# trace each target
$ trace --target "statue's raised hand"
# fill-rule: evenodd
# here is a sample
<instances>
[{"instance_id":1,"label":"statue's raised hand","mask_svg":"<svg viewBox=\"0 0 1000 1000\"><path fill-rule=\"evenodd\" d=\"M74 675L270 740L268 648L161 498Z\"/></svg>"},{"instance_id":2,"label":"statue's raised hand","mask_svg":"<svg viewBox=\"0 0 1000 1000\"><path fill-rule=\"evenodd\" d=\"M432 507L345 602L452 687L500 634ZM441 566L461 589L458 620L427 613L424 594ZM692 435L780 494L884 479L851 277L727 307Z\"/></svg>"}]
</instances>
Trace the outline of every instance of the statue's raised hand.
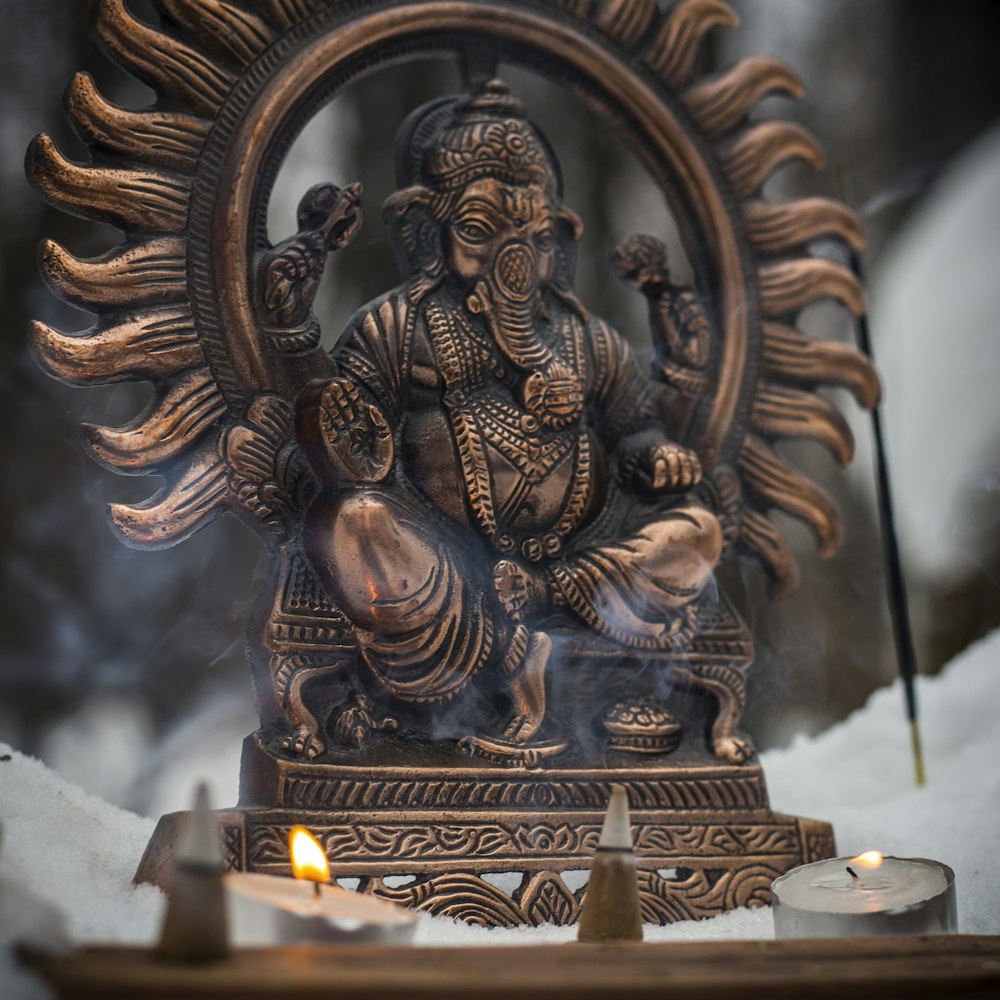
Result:
<instances>
[{"instance_id":1,"label":"statue's raised hand","mask_svg":"<svg viewBox=\"0 0 1000 1000\"><path fill-rule=\"evenodd\" d=\"M389 474L394 460L394 445L390 426L378 406L366 400L356 384L345 378L335 378L324 385L320 394L318 411L319 427L326 456L338 479L347 483L366 483L382 481Z\"/></svg>"},{"instance_id":2,"label":"statue's raised hand","mask_svg":"<svg viewBox=\"0 0 1000 1000\"><path fill-rule=\"evenodd\" d=\"M337 250L349 243L360 227L363 219L360 202L362 187L360 183L356 182L344 188L328 183L314 185L300 201L297 214L300 231L317 233L322 239L328 251Z\"/></svg>"}]
</instances>

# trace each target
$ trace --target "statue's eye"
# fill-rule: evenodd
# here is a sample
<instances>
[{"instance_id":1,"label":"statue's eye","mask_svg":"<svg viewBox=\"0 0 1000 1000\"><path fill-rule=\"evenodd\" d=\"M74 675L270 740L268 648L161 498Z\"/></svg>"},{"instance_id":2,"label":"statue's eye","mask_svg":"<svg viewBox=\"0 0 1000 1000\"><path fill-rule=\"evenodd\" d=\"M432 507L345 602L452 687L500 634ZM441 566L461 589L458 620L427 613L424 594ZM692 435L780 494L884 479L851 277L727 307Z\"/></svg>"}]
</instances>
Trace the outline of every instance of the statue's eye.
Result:
<instances>
[{"instance_id":1,"label":"statue's eye","mask_svg":"<svg viewBox=\"0 0 1000 1000\"><path fill-rule=\"evenodd\" d=\"M535 234L534 241L538 250L543 253L547 253L553 249L555 241L553 231L546 229Z\"/></svg>"},{"instance_id":2,"label":"statue's eye","mask_svg":"<svg viewBox=\"0 0 1000 1000\"><path fill-rule=\"evenodd\" d=\"M480 243L485 242L492 237L493 231L484 223L477 220L469 219L459 222L455 227L455 231L464 241L472 243Z\"/></svg>"}]
</instances>

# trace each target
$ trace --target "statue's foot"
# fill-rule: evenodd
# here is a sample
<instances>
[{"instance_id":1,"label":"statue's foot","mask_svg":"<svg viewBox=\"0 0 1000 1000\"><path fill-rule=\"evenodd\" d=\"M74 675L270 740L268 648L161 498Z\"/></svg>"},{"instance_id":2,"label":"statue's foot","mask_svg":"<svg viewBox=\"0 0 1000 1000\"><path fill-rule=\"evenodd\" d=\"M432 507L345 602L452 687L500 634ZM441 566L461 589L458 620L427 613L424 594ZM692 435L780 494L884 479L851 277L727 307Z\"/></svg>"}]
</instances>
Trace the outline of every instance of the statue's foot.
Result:
<instances>
[{"instance_id":1,"label":"statue's foot","mask_svg":"<svg viewBox=\"0 0 1000 1000\"><path fill-rule=\"evenodd\" d=\"M727 736L714 741L713 748L716 757L733 764L740 764L746 762L754 753L754 745L748 738L739 736Z\"/></svg>"},{"instance_id":2,"label":"statue's foot","mask_svg":"<svg viewBox=\"0 0 1000 1000\"><path fill-rule=\"evenodd\" d=\"M341 709L334 724L333 731L335 740L342 745L353 747L358 750L363 749L370 741L372 734L377 731L390 732L397 728L398 722L394 717L388 716L378 718L372 713L373 706L371 700L366 695L356 695L351 703Z\"/></svg>"},{"instance_id":3,"label":"statue's foot","mask_svg":"<svg viewBox=\"0 0 1000 1000\"><path fill-rule=\"evenodd\" d=\"M292 755L299 756L305 756L311 759L324 752L325 746L314 726L305 723L301 723L294 728L293 732L283 739L281 745L282 750Z\"/></svg>"},{"instance_id":4,"label":"statue's foot","mask_svg":"<svg viewBox=\"0 0 1000 1000\"><path fill-rule=\"evenodd\" d=\"M552 646L550 637L542 632L530 632L527 637L526 648L519 664L509 678L516 713L504 731L504 737L513 742L526 743L536 736L544 720L546 707L545 673Z\"/></svg>"},{"instance_id":5,"label":"statue's foot","mask_svg":"<svg viewBox=\"0 0 1000 1000\"><path fill-rule=\"evenodd\" d=\"M540 609L544 605L546 590L544 581L512 560L502 559L495 564L493 575L493 585L501 606L512 620L519 621L526 615Z\"/></svg>"},{"instance_id":6,"label":"statue's foot","mask_svg":"<svg viewBox=\"0 0 1000 1000\"><path fill-rule=\"evenodd\" d=\"M486 758L496 763L508 766L534 768L540 767L547 758L558 756L567 750L570 745L568 740L559 738L544 740L536 740L525 743L516 743L504 739L470 734L459 741L459 746L474 756Z\"/></svg>"},{"instance_id":7,"label":"statue's foot","mask_svg":"<svg viewBox=\"0 0 1000 1000\"><path fill-rule=\"evenodd\" d=\"M538 732L539 726L536 722L525 715L517 713L509 721L503 732L503 738L512 743L522 744L527 742Z\"/></svg>"}]
</instances>

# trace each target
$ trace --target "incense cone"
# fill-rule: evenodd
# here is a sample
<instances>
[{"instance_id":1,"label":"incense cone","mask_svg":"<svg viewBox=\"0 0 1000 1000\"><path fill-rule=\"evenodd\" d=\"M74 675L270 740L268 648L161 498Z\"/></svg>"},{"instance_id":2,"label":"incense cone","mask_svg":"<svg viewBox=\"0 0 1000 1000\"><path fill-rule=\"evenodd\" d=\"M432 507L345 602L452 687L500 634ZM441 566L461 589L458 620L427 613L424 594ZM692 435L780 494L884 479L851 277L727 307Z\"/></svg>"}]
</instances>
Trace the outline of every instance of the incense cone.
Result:
<instances>
[{"instance_id":1,"label":"incense cone","mask_svg":"<svg viewBox=\"0 0 1000 1000\"><path fill-rule=\"evenodd\" d=\"M583 902L577 940L587 942L643 940L642 918L635 856L633 852L627 796L624 786L614 784L599 843L592 862L591 872Z\"/></svg>"},{"instance_id":2,"label":"incense cone","mask_svg":"<svg viewBox=\"0 0 1000 1000\"><path fill-rule=\"evenodd\" d=\"M224 958L228 952L228 935L226 905L223 878L223 859L217 818L210 808L207 786L203 783L198 786L194 808L187 818L187 822L173 867L158 953L161 957L174 962L198 962Z\"/></svg>"}]
</instances>

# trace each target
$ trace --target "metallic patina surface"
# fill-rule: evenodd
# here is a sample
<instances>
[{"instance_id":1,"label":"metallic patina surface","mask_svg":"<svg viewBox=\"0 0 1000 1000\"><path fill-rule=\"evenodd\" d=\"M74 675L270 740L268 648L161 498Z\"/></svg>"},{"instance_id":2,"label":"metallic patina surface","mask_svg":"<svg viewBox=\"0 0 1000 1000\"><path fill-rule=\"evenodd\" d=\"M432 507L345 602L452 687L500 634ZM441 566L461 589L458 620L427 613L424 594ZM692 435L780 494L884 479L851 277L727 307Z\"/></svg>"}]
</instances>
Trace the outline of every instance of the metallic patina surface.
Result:
<instances>
[{"instance_id":1,"label":"metallic patina surface","mask_svg":"<svg viewBox=\"0 0 1000 1000\"><path fill-rule=\"evenodd\" d=\"M821 237L862 245L856 216L829 199L774 204L759 193L770 172L794 156L820 165L819 144L798 126L746 117L766 93L803 96L795 75L774 59L749 59L706 81L693 73L704 32L736 18L719 0L681 0L663 13L654 0L429 2L290 0L158 0L162 25L143 24L118 0L93 3L93 30L114 59L157 91L154 107L132 112L105 103L85 73L69 86L67 110L95 159L71 164L44 135L29 150L27 173L42 195L65 209L121 228L124 242L100 258L82 261L52 241L42 245L41 272L58 295L99 315L94 329L74 336L35 324L38 361L57 377L83 384L145 378L158 389L150 409L124 428L86 427L85 444L100 462L127 473L163 475L166 487L144 505L112 505L112 522L128 544L151 548L177 543L225 512L253 526L272 552L272 573L250 624L249 651L262 728L246 741L240 810L223 814L231 866L284 872L287 828L304 822L322 839L336 877L360 877L366 889L420 908L490 924L576 920L581 893L561 873L587 867L611 784L629 789L646 917L663 922L766 901L774 875L833 850L829 826L772 814L751 744L738 730L753 642L714 580L720 561L749 557L764 566L779 597L795 587L796 559L768 513L780 509L810 525L824 554L836 551L841 527L830 498L772 449L783 438L815 438L846 465L854 447L844 418L815 389L846 385L865 406L877 400L878 380L861 354L795 330L797 313L824 297L859 312L864 294L849 270L806 249ZM262 221L277 169L295 134L347 81L394 61L448 53L464 59L469 88L416 109L400 126L393 153L398 187L383 208L403 280L357 313L328 354L312 306L329 253L346 252L362 225L361 184L318 184L301 197L297 233L272 246ZM648 299L653 373L642 372L626 342L574 290L575 251L588 207L564 205L558 154L496 73L506 63L525 66L560 83L601 114L645 163L676 217L695 276L694 288L677 282L657 236L627 236L610 255L614 272ZM165 816L136 877L158 881L171 852L176 818ZM522 872L513 892L482 877Z\"/></svg>"}]
</instances>

